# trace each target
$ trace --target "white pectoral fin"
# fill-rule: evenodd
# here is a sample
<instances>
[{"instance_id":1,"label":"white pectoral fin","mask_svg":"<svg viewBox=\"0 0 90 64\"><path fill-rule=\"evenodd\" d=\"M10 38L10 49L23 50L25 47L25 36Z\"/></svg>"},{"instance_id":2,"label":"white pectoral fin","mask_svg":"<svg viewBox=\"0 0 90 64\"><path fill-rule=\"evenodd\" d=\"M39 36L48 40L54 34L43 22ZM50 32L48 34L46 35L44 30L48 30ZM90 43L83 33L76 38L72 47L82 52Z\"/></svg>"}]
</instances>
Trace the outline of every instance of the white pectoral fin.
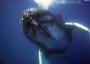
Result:
<instances>
[{"instance_id":1,"label":"white pectoral fin","mask_svg":"<svg viewBox=\"0 0 90 64\"><path fill-rule=\"evenodd\" d=\"M49 64L49 62L44 53L45 52L40 49L39 50L39 64Z\"/></svg>"},{"instance_id":2,"label":"white pectoral fin","mask_svg":"<svg viewBox=\"0 0 90 64\"><path fill-rule=\"evenodd\" d=\"M86 27L78 23L70 22L66 22L65 25L70 28L79 28L84 30L90 33L90 30Z\"/></svg>"}]
</instances>

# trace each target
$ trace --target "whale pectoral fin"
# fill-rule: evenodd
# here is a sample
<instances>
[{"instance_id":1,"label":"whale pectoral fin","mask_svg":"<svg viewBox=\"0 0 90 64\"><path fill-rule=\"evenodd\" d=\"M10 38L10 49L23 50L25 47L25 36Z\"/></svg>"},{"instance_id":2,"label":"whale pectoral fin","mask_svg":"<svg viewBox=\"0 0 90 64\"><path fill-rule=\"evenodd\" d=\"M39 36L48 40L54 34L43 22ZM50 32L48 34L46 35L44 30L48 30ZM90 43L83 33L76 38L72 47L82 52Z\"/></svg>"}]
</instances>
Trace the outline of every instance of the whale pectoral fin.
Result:
<instances>
[{"instance_id":1,"label":"whale pectoral fin","mask_svg":"<svg viewBox=\"0 0 90 64\"><path fill-rule=\"evenodd\" d=\"M76 29L77 27L73 24L75 23L70 22L66 22L65 25L68 29Z\"/></svg>"},{"instance_id":2,"label":"whale pectoral fin","mask_svg":"<svg viewBox=\"0 0 90 64\"><path fill-rule=\"evenodd\" d=\"M49 63L48 59L45 54L45 51L44 51L40 49L39 50L39 64L49 64Z\"/></svg>"},{"instance_id":3,"label":"whale pectoral fin","mask_svg":"<svg viewBox=\"0 0 90 64\"><path fill-rule=\"evenodd\" d=\"M74 29L78 28L81 29L82 29L90 33L90 29L89 29L86 27L78 23L68 22L65 23L65 24L67 28Z\"/></svg>"}]
</instances>

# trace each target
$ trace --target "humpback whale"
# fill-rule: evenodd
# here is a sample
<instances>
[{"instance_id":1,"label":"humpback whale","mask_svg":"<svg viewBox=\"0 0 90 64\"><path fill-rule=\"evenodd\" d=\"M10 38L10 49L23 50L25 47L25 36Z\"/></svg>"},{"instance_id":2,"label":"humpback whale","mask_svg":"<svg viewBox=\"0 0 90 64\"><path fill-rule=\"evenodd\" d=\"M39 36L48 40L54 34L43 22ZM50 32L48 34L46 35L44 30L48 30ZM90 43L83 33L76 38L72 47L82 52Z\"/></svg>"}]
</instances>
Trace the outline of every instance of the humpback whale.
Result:
<instances>
[{"instance_id":1,"label":"humpback whale","mask_svg":"<svg viewBox=\"0 0 90 64\"><path fill-rule=\"evenodd\" d=\"M28 9L23 11L23 13L21 15L20 21L21 29L26 37L27 38L33 43L35 44L40 48L39 53L39 59L41 59L42 60L40 56L40 54L42 57L43 54L42 55L41 54L42 52L43 50L43 53L44 53L46 58L51 55L54 54L60 54L66 51L70 45L72 40L72 30L76 28L77 26L77 28L81 28L89 32L90 32L90 30L82 25L77 23L65 23L62 19L60 15L55 15L49 11L44 9L36 8L30 8ZM41 62L40 64L42 64Z\"/></svg>"}]
</instances>

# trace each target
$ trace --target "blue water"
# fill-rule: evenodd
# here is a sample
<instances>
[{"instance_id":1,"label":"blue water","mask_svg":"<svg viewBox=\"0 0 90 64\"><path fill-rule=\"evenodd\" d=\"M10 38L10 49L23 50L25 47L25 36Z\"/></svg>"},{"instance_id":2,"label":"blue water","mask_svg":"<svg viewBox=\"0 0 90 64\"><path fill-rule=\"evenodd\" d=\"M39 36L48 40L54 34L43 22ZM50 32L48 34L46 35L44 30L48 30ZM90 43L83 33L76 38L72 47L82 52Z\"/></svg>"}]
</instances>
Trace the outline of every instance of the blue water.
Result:
<instances>
[{"instance_id":1,"label":"blue water","mask_svg":"<svg viewBox=\"0 0 90 64\"><path fill-rule=\"evenodd\" d=\"M34 44L29 41L23 34L21 30L20 23L20 16L24 9L25 11L27 8L34 7L38 8L37 4L32 0L0 0L0 64L31 64L35 62L38 62L38 50L39 48ZM55 58L50 57L52 58L50 59L55 61L49 62L53 64L57 62L57 64L90 64L90 35L86 32L82 30L78 29L76 29L72 31L72 42L70 47L65 53L61 54L58 55L58 59L55 55ZM49 10L55 14L60 14L63 19L65 22L69 21L73 22L77 22L83 25L88 27L89 29L90 27L90 4L88 3L84 4L86 5L73 4L63 5L58 5L49 9Z\"/></svg>"}]
</instances>

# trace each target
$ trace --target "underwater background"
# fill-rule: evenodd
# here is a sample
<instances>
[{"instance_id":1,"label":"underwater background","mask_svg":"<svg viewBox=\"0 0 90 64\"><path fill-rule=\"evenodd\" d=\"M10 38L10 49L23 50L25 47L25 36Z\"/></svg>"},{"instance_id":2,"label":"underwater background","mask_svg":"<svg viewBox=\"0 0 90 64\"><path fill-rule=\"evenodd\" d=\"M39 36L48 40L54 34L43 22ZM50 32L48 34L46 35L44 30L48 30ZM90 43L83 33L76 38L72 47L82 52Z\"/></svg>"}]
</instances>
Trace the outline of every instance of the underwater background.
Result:
<instances>
[{"instance_id":1,"label":"underwater background","mask_svg":"<svg viewBox=\"0 0 90 64\"><path fill-rule=\"evenodd\" d=\"M38 63L38 52L39 48L34 44L29 41L24 35L21 30L20 21L20 16L23 11L31 7L39 8L38 7L38 5L33 1L35 0L0 0L0 64L33 64ZM58 54L58 57L53 58L52 60L56 62L55 63L51 63L51 64L55 64L57 62L57 64L90 64L90 34L84 31L85 30L78 29L74 29L72 32L72 42L68 50L62 54ZM88 2L84 2L83 1L84 5L78 4L63 4L54 6L50 8L49 7L49 12L50 11L55 14L60 14L64 22L76 22L81 24L89 28L90 28L90 2L86 3ZM58 59L60 61L57 61Z\"/></svg>"}]
</instances>

